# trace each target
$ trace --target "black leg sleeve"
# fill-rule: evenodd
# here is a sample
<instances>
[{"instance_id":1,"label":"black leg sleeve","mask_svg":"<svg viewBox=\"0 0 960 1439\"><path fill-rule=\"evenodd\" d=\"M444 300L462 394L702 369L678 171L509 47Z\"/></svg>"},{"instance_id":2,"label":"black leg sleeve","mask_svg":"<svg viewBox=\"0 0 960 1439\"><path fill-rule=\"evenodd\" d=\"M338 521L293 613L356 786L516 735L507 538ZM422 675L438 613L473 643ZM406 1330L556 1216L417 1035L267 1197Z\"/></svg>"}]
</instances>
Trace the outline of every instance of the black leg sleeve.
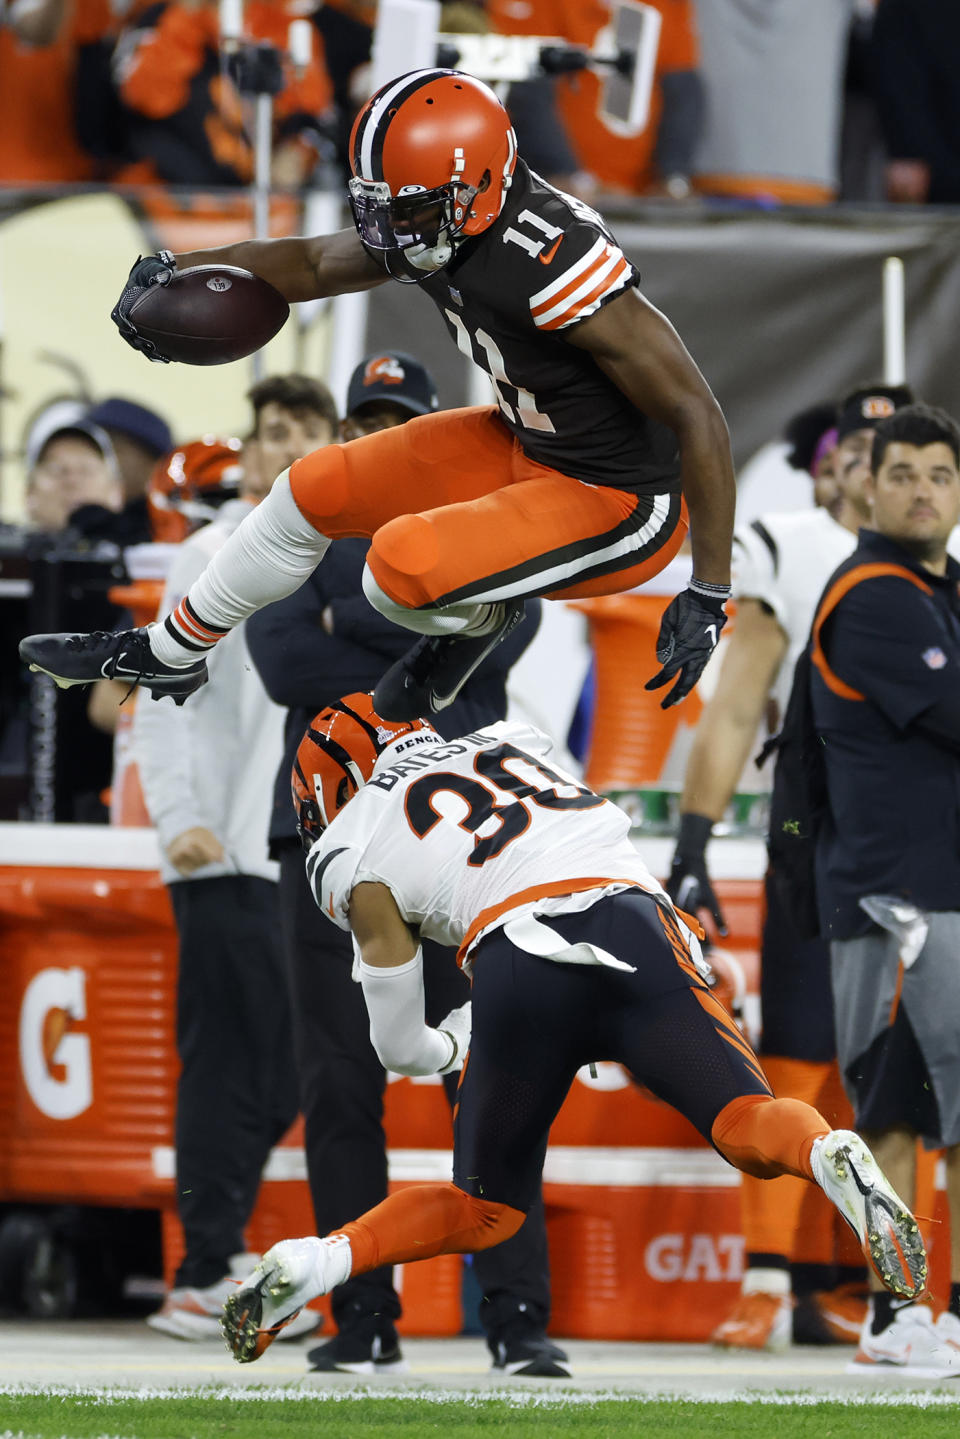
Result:
<instances>
[{"instance_id":1,"label":"black leg sleeve","mask_svg":"<svg viewBox=\"0 0 960 1439\"><path fill-rule=\"evenodd\" d=\"M478 1317L492 1347L498 1340L512 1340L544 1332L550 1319L550 1270L542 1193L538 1192L521 1229L510 1240L469 1257L482 1294ZM437 1026L449 1011L470 999L470 984L457 965L454 951L427 941L423 942L427 1023ZM456 1095L458 1075L452 1074L444 1078L445 1089L452 1108Z\"/></svg>"}]
</instances>

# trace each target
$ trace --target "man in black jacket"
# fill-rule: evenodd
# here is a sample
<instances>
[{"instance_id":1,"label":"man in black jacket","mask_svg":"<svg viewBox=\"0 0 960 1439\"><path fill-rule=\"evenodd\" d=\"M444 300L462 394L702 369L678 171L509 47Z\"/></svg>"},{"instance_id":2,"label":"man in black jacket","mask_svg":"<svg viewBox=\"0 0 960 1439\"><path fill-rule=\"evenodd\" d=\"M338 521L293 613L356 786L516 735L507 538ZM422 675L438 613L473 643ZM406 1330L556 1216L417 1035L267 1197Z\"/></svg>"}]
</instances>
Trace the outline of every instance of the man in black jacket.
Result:
<instances>
[{"instance_id":1,"label":"man in black jacket","mask_svg":"<svg viewBox=\"0 0 960 1439\"><path fill-rule=\"evenodd\" d=\"M248 644L271 698L288 707L285 756L277 776L270 851L279 859L284 948L293 1003L294 1035L305 1121L307 1165L319 1233L327 1232L380 1201L387 1194L387 1160L382 1123L385 1074L369 1040L369 1024L360 989L351 979L353 953L347 935L319 918L306 878L290 794L290 777L295 750L312 715L345 692L371 690L385 669L408 648L409 636L370 606L360 584L368 541L345 539L332 544L324 562L293 595L255 614L248 623ZM544 1337L550 1309L549 1267L541 1199L515 1238L475 1258L474 1267L484 1297L479 1312L496 1370L506 1373L565 1378L564 1354ZM353 1278L333 1292L332 1306L339 1333L309 1353L314 1370L397 1374L404 1366L395 1326L401 1308L389 1267ZM369 356L351 376L342 435L345 440L393 426L437 408L436 390L427 371L408 355L392 352ZM506 716L506 674L532 640L539 623L540 601L528 601L526 619L486 660L453 703L437 717L437 728L450 739ZM427 1020L432 1023L469 998L469 987L450 952L425 942ZM446 1081L452 1103L456 1075Z\"/></svg>"},{"instance_id":2,"label":"man in black jacket","mask_svg":"<svg viewBox=\"0 0 960 1439\"><path fill-rule=\"evenodd\" d=\"M867 497L873 518L852 555L834 572L819 602L811 635L810 699L829 802L816 836L816 888L821 932L830 944L838 1059L859 1129L899 1193L913 1202L917 1136L930 1148L945 1148L950 1225L951 1287L949 1307L935 1322L923 1304L896 1305L874 1288L855 1363L892 1366L934 1378L960 1375L960 986L957 982L960 913L960 564L947 554L947 540L960 518L960 430L945 413L923 405L911 405L882 421L875 432Z\"/></svg>"}]
</instances>

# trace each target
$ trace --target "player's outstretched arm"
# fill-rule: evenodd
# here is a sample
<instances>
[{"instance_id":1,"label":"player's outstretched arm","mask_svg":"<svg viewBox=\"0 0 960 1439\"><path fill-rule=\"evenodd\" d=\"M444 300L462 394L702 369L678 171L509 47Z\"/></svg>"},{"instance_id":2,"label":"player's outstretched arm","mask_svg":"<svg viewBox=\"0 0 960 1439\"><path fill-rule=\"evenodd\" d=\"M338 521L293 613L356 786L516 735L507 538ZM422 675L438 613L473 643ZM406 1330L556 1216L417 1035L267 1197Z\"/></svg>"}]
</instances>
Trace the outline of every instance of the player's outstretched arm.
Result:
<instances>
[{"instance_id":1,"label":"player's outstretched arm","mask_svg":"<svg viewBox=\"0 0 960 1439\"><path fill-rule=\"evenodd\" d=\"M189 252L176 256L177 269L209 264L226 264L249 270L272 284L290 303L369 289L387 280L390 276L366 252L355 229L350 228L325 236L243 241L213 249Z\"/></svg>"},{"instance_id":2,"label":"player's outstretched arm","mask_svg":"<svg viewBox=\"0 0 960 1439\"><path fill-rule=\"evenodd\" d=\"M344 230L328 236L244 241L212 249L173 255L168 251L136 260L111 315L125 341L134 349L146 353L151 360L168 362L169 356L160 352L154 340L142 334L131 316L144 294L156 286L167 286L178 272L208 264L227 265L250 271L273 286L290 303L370 289L390 277L366 252L354 230Z\"/></svg>"},{"instance_id":3,"label":"player's outstretched arm","mask_svg":"<svg viewBox=\"0 0 960 1439\"><path fill-rule=\"evenodd\" d=\"M711 390L670 322L633 288L623 293L569 332L570 342L587 351L599 366L639 410L675 431L680 449L681 483L689 513L694 576L705 584L729 586L735 500L735 478L726 423Z\"/></svg>"},{"instance_id":4,"label":"player's outstretched arm","mask_svg":"<svg viewBox=\"0 0 960 1439\"><path fill-rule=\"evenodd\" d=\"M675 904L699 917L704 909L713 917L721 936L727 932L724 916L712 886L706 862L706 849L712 827L722 816L732 796L760 724L771 688L787 648L787 639L776 618L755 599L738 601L736 625L725 653L715 689L697 727L685 774L681 806L680 833L666 887Z\"/></svg>"},{"instance_id":5,"label":"player's outstretched arm","mask_svg":"<svg viewBox=\"0 0 960 1439\"><path fill-rule=\"evenodd\" d=\"M380 882L363 882L355 886L350 897L349 915L351 928L360 951L359 974L370 1022L370 1040L385 1069L408 1075L444 1074L461 1068L470 1042L470 1004L451 1012L437 1029L426 1025L423 980L423 954L418 942L402 917L390 888Z\"/></svg>"}]
</instances>

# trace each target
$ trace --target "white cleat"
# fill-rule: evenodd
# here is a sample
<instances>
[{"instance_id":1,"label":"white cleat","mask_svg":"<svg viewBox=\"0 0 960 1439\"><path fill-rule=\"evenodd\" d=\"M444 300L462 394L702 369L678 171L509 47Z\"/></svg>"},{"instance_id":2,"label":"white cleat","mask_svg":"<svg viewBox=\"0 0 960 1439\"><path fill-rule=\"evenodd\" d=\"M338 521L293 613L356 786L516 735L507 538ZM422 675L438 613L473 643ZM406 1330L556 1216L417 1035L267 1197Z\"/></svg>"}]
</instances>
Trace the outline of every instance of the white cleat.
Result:
<instances>
[{"instance_id":1,"label":"white cleat","mask_svg":"<svg viewBox=\"0 0 960 1439\"><path fill-rule=\"evenodd\" d=\"M324 1239L310 1237L282 1241L270 1248L248 1277L224 1303L221 1324L223 1336L237 1362L252 1362L260 1357L310 1300L329 1291L349 1276L351 1264L350 1241L342 1234Z\"/></svg>"},{"instance_id":2,"label":"white cleat","mask_svg":"<svg viewBox=\"0 0 960 1439\"><path fill-rule=\"evenodd\" d=\"M923 1241L915 1218L890 1185L867 1146L857 1134L848 1130L835 1130L813 1142L811 1164L816 1180L852 1228L870 1265L888 1290L907 1299L914 1299L922 1293L926 1285L927 1263Z\"/></svg>"},{"instance_id":3,"label":"white cleat","mask_svg":"<svg viewBox=\"0 0 960 1439\"><path fill-rule=\"evenodd\" d=\"M947 1309L939 1315L936 1321L936 1330L941 1342L954 1349L960 1354L960 1319Z\"/></svg>"},{"instance_id":4,"label":"white cleat","mask_svg":"<svg viewBox=\"0 0 960 1439\"><path fill-rule=\"evenodd\" d=\"M855 1359L848 1367L848 1372L857 1373L867 1369L889 1369L910 1377L940 1379L960 1377L960 1350L944 1339L939 1322L934 1324L930 1311L922 1304L907 1304L895 1311L892 1322L877 1334L872 1333L870 1311L862 1327L859 1346Z\"/></svg>"}]
</instances>

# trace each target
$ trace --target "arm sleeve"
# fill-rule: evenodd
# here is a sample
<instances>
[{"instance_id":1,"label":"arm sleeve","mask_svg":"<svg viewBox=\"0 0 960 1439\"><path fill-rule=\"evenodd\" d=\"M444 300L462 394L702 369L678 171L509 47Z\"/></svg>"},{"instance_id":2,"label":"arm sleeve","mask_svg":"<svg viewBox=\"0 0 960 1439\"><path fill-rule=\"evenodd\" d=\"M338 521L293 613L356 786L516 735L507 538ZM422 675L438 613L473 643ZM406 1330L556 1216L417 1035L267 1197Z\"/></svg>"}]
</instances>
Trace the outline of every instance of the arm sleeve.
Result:
<instances>
[{"instance_id":1,"label":"arm sleeve","mask_svg":"<svg viewBox=\"0 0 960 1439\"><path fill-rule=\"evenodd\" d=\"M177 706L165 700L153 703L143 691L139 694L133 725L134 751L145 801L163 850L176 837L192 827L214 828L198 802L195 782L195 702ZM168 578L159 613L166 614L174 607L204 566L205 557L199 549L186 544L177 551Z\"/></svg>"},{"instance_id":2,"label":"arm sleeve","mask_svg":"<svg viewBox=\"0 0 960 1439\"><path fill-rule=\"evenodd\" d=\"M917 717L915 722L916 728L926 735L931 740L954 753L960 754L960 685L951 693L943 697Z\"/></svg>"},{"instance_id":3,"label":"arm sleeve","mask_svg":"<svg viewBox=\"0 0 960 1439\"><path fill-rule=\"evenodd\" d=\"M450 1036L426 1025L423 979L423 951L419 947L414 958L404 964L388 968L368 966L361 958L358 966L361 984L370 1022L370 1039L381 1063L392 1072L408 1075L424 1075L438 1073L454 1060L456 1045Z\"/></svg>"},{"instance_id":4,"label":"arm sleeve","mask_svg":"<svg viewBox=\"0 0 960 1439\"><path fill-rule=\"evenodd\" d=\"M787 629L785 608L779 585L779 572L780 556L777 541L763 520L760 518L737 529L734 536L732 559L732 590L734 600L751 599L759 601L769 609L783 629Z\"/></svg>"},{"instance_id":5,"label":"arm sleeve","mask_svg":"<svg viewBox=\"0 0 960 1439\"><path fill-rule=\"evenodd\" d=\"M828 622L820 641L829 664L838 677L873 702L896 728L901 730L933 707L960 699L960 652L950 637L935 603L908 580L886 576L863 581L847 593Z\"/></svg>"}]
</instances>

